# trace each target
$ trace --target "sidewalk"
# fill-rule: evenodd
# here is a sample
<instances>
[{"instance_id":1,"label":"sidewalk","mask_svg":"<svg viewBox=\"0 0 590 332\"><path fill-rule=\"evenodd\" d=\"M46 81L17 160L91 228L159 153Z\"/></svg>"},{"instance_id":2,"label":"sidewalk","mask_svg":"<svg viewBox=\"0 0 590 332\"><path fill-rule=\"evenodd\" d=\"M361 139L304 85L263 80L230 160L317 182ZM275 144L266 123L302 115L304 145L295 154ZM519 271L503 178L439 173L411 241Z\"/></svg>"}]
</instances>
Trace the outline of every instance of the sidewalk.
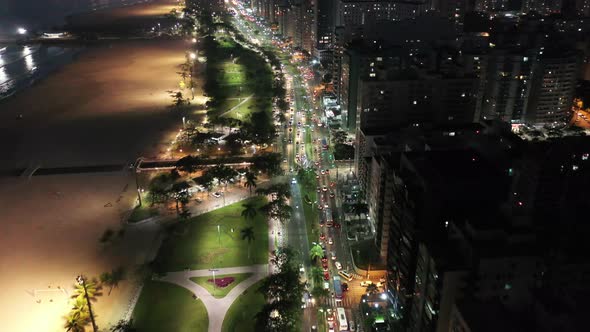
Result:
<instances>
[{"instance_id":1,"label":"sidewalk","mask_svg":"<svg viewBox=\"0 0 590 332\"><path fill-rule=\"evenodd\" d=\"M212 272L207 269L175 272L169 272L163 277L155 280L163 281L175 284L183 287L187 289L198 297L202 301L206 308L209 321L208 332L221 332L223 321L229 308L238 296L255 283L267 276L269 267L266 263L259 265L245 266L239 267L221 268L215 272L219 275L250 273L254 274L237 285L224 297L220 299L216 299L209 292L199 285L190 280L191 277L197 277L210 276Z\"/></svg>"}]
</instances>

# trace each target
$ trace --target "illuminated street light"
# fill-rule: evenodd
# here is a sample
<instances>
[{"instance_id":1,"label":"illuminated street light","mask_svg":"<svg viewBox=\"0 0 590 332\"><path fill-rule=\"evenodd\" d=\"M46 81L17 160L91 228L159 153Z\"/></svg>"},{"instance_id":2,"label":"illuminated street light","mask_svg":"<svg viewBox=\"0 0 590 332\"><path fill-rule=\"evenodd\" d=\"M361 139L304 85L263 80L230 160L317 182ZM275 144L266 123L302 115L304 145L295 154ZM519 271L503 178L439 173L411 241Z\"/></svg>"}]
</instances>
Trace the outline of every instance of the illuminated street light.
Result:
<instances>
[{"instance_id":1,"label":"illuminated street light","mask_svg":"<svg viewBox=\"0 0 590 332\"><path fill-rule=\"evenodd\" d=\"M190 54L190 58L193 60L197 59L196 58L196 54L192 52Z\"/></svg>"},{"instance_id":2,"label":"illuminated street light","mask_svg":"<svg viewBox=\"0 0 590 332\"><path fill-rule=\"evenodd\" d=\"M23 35L27 34L27 30L26 29L22 27L18 27L17 29L17 33L21 35Z\"/></svg>"}]
</instances>

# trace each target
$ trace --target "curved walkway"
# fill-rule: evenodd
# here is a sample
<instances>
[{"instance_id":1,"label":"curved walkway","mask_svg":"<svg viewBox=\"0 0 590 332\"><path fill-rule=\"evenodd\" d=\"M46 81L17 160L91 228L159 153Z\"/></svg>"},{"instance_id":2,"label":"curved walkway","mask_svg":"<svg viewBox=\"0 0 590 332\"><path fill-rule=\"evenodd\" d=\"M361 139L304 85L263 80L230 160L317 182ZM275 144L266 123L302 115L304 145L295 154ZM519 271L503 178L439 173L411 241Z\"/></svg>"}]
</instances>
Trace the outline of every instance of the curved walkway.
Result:
<instances>
[{"instance_id":1,"label":"curved walkway","mask_svg":"<svg viewBox=\"0 0 590 332\"><path fill-rule=\"evenodd\" d=\"M222 268L217 269L216 274L220 275L250 273L254 274L237 285L223 298L217 299L201 286L190 280L193 277L197 277L210 276L212 272L207 269L199 270L193 270L174 272L168 272L166 276L158 279L160 281L164 281L184 287L200 298L207 309L209 323L208 332L220 332L224 318L229 308L236 298L252 285L268 275L268 264L255 265L238 267Z\"/></svg>"}]
</instances>

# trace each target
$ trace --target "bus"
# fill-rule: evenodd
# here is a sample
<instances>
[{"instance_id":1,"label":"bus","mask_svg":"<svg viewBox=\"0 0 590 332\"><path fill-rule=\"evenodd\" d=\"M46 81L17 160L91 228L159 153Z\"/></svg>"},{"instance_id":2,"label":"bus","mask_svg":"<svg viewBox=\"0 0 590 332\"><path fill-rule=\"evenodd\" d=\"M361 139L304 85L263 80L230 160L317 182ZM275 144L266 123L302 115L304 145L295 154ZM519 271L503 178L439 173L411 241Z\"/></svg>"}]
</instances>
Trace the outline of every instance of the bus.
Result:
<instances>
[{"instance_id":1,"label":"bus","mask_svg":"<svg viewBox=\"0 0 590 332\"><path fill-rule=\"evenodd\" d=\"M334 295L336 299L342 299L342 295L343 293L342 291L340 277L338 276L334 276L333 279L334 291Z\"/></svg>"},{"instance_id":2,"label":"bus","mask_svg":"<svg viewBox=\"0 0 590 332\"><path fill-rule=\"evenodd\" d=\"M326 139L327 138L322 138L321 142L323 150L327 150L328 149L328 145Z\"/></svg>"},{"instance_id":3,"label":"bus","mask_svg":"<svg viewBox=\"0 0 590 332\"><path fill-rule=\"evenodd\" d=\"M333 219L332 212L330 208L325 208L324 211L324 220L327 227L332 227L333 225Z\"/></svg>"},{"instance_id":4,"label":"bus","mask_svg":"<svg viewBox=\"0 0 590 332\"><path fill-rule=\"evenodd\" d=\"M342 331L348 331L348 324L344 308L340 307L337 307L336 309L336 313L338 320L339 326L339 330Z\"/></svg>"},{"instance_id":5,"label":"bus","mask_svg":"<svg viewBox=\"0 0 590 332\"><path fill-rule=\"evenodd\" d=\"M344 279L350 282L353 278L353 276L347 272L345 271L339 271L338 274Z\"/></svg>"}]
</instances>

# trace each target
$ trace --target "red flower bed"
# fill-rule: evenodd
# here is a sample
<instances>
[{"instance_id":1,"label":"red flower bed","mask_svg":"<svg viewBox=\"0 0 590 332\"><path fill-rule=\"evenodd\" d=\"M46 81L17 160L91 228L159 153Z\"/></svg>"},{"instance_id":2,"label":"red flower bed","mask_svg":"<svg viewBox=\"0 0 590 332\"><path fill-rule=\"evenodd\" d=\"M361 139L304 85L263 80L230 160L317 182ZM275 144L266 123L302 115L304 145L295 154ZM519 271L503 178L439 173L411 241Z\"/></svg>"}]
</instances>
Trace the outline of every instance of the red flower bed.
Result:
<instances>
[{"instance_id":1,"label":"red flower bed","mask_svg":"<svg viewBox=\"0 0 590 332\"><path fill-rule=\"evenodd\" d=\"M215 280L215 285L218 287L222 288L226 287L233 282L234 282L235 278L233 277L225 277L223 278L216 278ZM213 283L214 281L213 279L208 279L208 282Z\"/></svg>"}]
</instances>

